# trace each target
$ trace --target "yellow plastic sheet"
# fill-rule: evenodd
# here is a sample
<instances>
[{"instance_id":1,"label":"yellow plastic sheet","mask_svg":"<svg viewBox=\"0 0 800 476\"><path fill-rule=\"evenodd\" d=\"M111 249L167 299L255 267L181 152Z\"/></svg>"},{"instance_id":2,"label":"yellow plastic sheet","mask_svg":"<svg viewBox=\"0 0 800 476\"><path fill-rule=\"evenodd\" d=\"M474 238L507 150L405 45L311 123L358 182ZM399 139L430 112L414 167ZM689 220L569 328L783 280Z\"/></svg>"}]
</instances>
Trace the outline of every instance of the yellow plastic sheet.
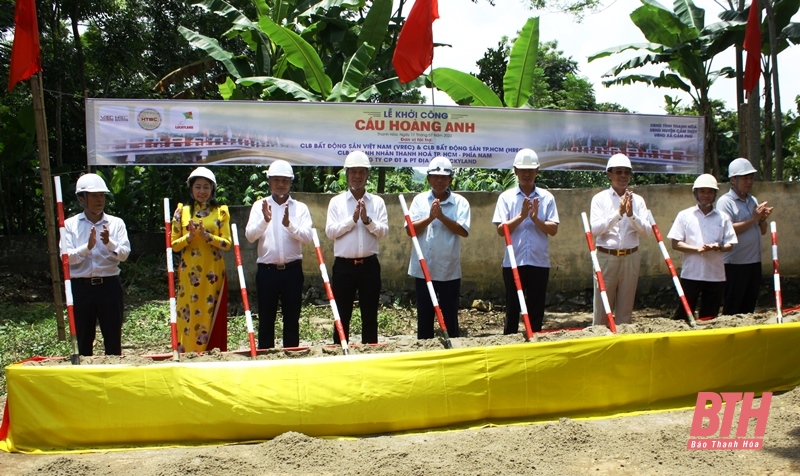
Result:
<instances>
[{"instance_id":1,"label":"yellow plastic sheet","mask_svg":"<svg viewBox=\"0 0 800 476\"><path fill-rule=\"evenodd\" d=\"M0 449L15 452L46 452L150 446L204 444L264 440L292 430L313 436L351 436L486 423L505 423L563 417L588 417L693 406L698 391L739 391L756 392L788 390L800 384L800 323L713 330L613 336L554 342L393 354L380 354L287 360L199 363L170 363L146 366L7 366L10 427Z\"/></svg>"}]
</instances>

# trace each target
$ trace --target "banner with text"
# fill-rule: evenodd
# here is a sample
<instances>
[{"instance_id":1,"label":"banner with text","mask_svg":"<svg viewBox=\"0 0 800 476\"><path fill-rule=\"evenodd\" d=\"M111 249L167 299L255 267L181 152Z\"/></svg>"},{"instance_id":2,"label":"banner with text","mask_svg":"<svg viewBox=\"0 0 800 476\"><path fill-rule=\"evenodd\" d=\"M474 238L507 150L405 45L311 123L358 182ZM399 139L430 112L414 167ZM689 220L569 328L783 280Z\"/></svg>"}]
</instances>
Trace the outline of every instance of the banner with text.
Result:
<instances>
[{"instance_id":1,"label":"banner with text","mask_svg":"<svg viewBox=\"0 0 800 476\"><path fill-rule=\"evenodd\" d=\"M279 158L296 165L339 166L351 150L365 151L374 166L405 167L423 167L435 156L447 156L455 167L510 168L517 150L527 147L537 151L542 169L581 170L602 170L611 154L624 153L632 160L635 172L700 174L703 169L703 117L669 116L549 110L391 104L232 101L130 100L87 99L86 104L88 165L168 165L191 164L236 165L267 165Z\"/></svg>"}]
</instances>

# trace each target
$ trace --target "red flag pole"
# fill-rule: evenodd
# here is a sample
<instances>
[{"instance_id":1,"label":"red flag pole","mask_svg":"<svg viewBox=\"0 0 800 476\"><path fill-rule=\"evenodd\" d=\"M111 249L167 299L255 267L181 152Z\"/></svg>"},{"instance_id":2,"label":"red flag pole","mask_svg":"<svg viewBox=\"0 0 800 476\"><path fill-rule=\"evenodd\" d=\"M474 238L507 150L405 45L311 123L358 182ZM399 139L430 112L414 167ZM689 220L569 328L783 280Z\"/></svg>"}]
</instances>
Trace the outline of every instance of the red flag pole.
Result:
<instances>
[{"instance_id":1,"label":"red flag pole","mask_svg":"<svg viewBox=\"0 0 800 476\"><path fill-rule=\"evenodd\" d=\"M177 325L177 310L174 280L174 271L171 229L170 203L168 198L164 198L164 213L166 252L166 261L168 276L169 299L170 317L171 341L173 356L173 360L180 361L180 356L178 350Z\"/></svg>"},{"instance_id":2,"label":"red flag pole","mask_svg":"<svg viewBox=\"0 0 800 476\"><path fill-rule=\"evenodd\" d=\"M602 275L602 272L597 258L597 254L586 213L582 211L581 216L587 242L589 248L594 270L597 280L604 308L608 322L608 326L612 333L616 333L615 319L610 309L610 304L608 300L607 293Z\"/></svg>"},{"instance_id":3,"label":"red flag pole","mask_svg":"<svg viewBox=\"0 0 800 476\"><path fill-rule=\"evenodd\" d=\"M507 224L503 223L503 227L506 249L508 253L516 288L522 316L526 332L526 340L530 340L533 334L531 326L524 294L522 288L521 279L518 271L517 264L510 235L510 231Z\"/></svg>"},{"instance_id":4,"label":"red flag pole","mask_svg":"<svg viewBox=\"0 0 800 476\"><path fill-rule=\"evenodd\" d=\"M73 365L80 365L80 358L76 334L75 320L74 315L73 298L69 265L69 260L66 241L66 232L64 222L64 215L61 186L60 176L53 177L55 187L57 207L59 231L61 243L61 258L67 306L70 336L73 352L70 360Z\"/></svg>"},{"instance_id":5,"label":"red flag pole","mask_svg":"<svg viewBox=\"0 0 800 476\"><path fill-rule=\"evenodd\" d=\"M778 323L782 323L782 295L780 281L779 267L777 245L777 235L776 224L773 220L770 224L772 243L772 253L774 277L774 289Z\"/></svg>"},{"instance_id":6,"label":"red flag pole","mask_svg":"<svg viewBox=\"0 0 800 476\"><path fill-rule=\"evenodd\" d=\"M241 294L245 312L247 329L248 333L250 348L251 359L256 357L256 347L254 335L254 329L251 311L250 312L249 302L243 269L238 236L238 232L236 224L231 224L231 230L233 238L235 257L240 286Z\"/></svg>"},{"instance_id":7,"label":"red flag pole","mask_svg":"<svg viewBox=\"0 0 800 476\"><path fill-rule=\"evenodd\" d=\"M426 262L420 246L410 217L408 208L403 195L400 193L399 198L411 239L420 263L429 293L431 301L433 305L435 314L444 338L445 348L452 349L452 343L450 339L441 309L439 305Z\"/></svg>"},{"instance_id":8,"label":"red flag pole","mask_svg":"<svg viewBox=\"0 0 800 476\"><path fill-rule=\"evenodd\" d=\"M648 209L648 217L656 239L670 273L677 292L687 316L687 321L692 328L696 328L696 325L693 314L684 293L678 276L670 256L663 242L662 236L651 212Z\"/></svg>"},{"instance_id":9,"label":"red flag pole","mask_svg":"<svg viewBox=\"0 0 800 476\"><path fill-rule=\"evenodd\" d=\"M312 235L315 251L324 285L326 292L334 318L334 325L340 340L344 355L348 355L348 344L338 310L330 283L321 249L317 231L315 228L312 228Z\"/></svg>"}]
</instances>

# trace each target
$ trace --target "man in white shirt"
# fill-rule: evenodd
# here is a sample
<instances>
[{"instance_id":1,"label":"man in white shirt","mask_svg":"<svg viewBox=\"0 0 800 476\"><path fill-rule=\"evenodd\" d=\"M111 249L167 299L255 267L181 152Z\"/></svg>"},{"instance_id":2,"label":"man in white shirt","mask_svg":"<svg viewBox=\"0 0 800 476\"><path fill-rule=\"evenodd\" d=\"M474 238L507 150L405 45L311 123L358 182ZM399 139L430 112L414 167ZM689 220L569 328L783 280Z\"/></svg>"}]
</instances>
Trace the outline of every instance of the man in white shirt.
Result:
<instances>
[{"instance_id":1,"label":"man in white shirt","mask_svg":"<svg viewBox=\"0 0 800 476\"><path fill-rule=\"evenodd\" d=\"M65 220L65 246L69 261L74 307L75 330L80 356L92 356L98 322L103 338L105 355L121 355L121 335L123 320L123 294L119 276L119 263L124 262L130 253L130 245L125 224L122 219L104 213L106 193L110 193L104 181L99 175L90 173L79 177L76 186L76 197L85 211Z\"/></svg>"},{"instance_id":2,"label":"man in white shirt","mask_svg":"<svg viewBox=\"0 0 800 476\"><path fill-rule=\"evenodd\" d=\"M519 185L499 195L492 221L497 228L497 234L504 238L503 223L508 225L522 288L528 309L530 322L533 332L542 331L547 284L549 280L550 263L549 254L549 238L558 232L559 218L553 194L534 185L538 175L539 161L536 152L526 148L521 150L516 154L513 164L514 171ZM505 252L502 269L506 293L506 310L504 334L513 334L518 331L521 310L508 252Z\"/></svg>"},{"instance_id":3,"label":"man in white shirt","mask_svg":"<svg viewBox=\"0 0 800 476\"><path fill-rule=\"evenodd\" d=\"M252 207L245 232L246 239L251 243L258 240L258 250L256 283L258 296L258 349L275 348L275 324L279 301L281 306L283 321L283 348L299 347L299 326L304 278L302 267L302 246L312 241L312 222L309 209L306 205L290 197L290 189L294 175L291 165L283 160L275 160L268 169L268 181L271 195L255 202Z\"/></svg>"},{"instance_id":4,"label":"man in white shirt","mask_svg":"<svg viewBox=\"0 0 800 476\"><path fill-rule=\"evenodd\" d=\"M325 231L329 239L334 240L334 250L335 260L332 271L331 285L346 337L349 342L349 329L356 292L358 294L362 323L362 344L377 343L378 339L377 317L381 285L380 264L378 260L378 240L388 234L388 220L385 204L382 198L366 192L366 185L371 165L366 154L361 151L353 151L346 158L344 165L349 190L333 197L329 203ZM334 330L333 339L336 344L340 343L338 333Z\"/></svg>"},{"instance_id":5,"label":"man in white shirt","mask_svg":"<svg viewBox=\"0 0 800 476\"><path fill-rule=\"evenodd\" d=\"M680 279L685 296L692 312L694 313L698 299L702 296L699 314L700 318L718 316L726 278L722 254L732 249L737 240L730 218L725 214L714 209L714 203L718 189L716 178L709 174L702 174L693 183L693 192L697 205L680 211L667 236L671 240L673 249L684 253ZM679 303L674 319L688 319L683 306Z\"/></svg>"},{"instance_id":6,"label":"man in white shirt","mask_svg":"<svg viewBox=\"0 0 800 476\"><path fill-rule=\"evenodd\" d=\"M432 281L449 336L459 338L458 312L462 272L460 263L461 245L461 238L469 236L470 222L470 206L466 199L450 190L453 177L453 166L447 157L435 157L429 164L427 171L427 180L432 190L416 195L409 210L409 214ZM407 274L415 277L418 325L418 339L429 339L434 337L434 309L423 271L416 250L412 248L412 253Z\"/></svg>"},{"instance_id":7,"label":"man in white shirt","mask_svg":"<svg viewBox=\"0 0 800 476\"><path fill-rule=\"evenodd\" d=\"M645 200L627 188L630 182L632 171L632 165L628 157L623 154L615 154L608 160L606 174L611 184L609 189L599 192L592 198L590 214L591 232L595 239L598 261L600 266L610 308L616 324L630 324L634 304L640 269L639 239L648 236L650 231ZM594 306L593 325L608 325L607 318L597 280L595 275L594 280Z\"/></svg>"}]
</instances>

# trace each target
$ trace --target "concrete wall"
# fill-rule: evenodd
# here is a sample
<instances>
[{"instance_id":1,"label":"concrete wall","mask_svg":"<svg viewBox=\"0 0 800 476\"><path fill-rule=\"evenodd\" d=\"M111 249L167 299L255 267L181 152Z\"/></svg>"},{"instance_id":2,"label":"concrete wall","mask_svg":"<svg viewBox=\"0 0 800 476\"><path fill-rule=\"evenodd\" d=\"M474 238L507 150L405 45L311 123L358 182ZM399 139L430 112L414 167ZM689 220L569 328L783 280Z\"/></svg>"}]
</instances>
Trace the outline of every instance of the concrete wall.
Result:
<instances>
[{"instance_id":1,"label":"concrete wall","mask_svg":"<svg viewBox=\"0 0 800 476\"><path fill-rule=\"evenodd\" d=\"M550 239L551 270L549 292L573 291L592 287L592 268L580 214L588 213L592 196L601 189L552 189L559 210L560 224L558 234ZM499 193L479 192L461 192L471 205L472 219L470 236L462 241L463 291L467 293L502 295L501 265L505 248L503 238L498 236L491 220ZM796 184L776 183L757 183L755 187L759 201L767 200L776 209L770 219L777 222L780 239L779 250L782 276L797 276L800 272L800 243L795 237L800 236L800 210L792 207L793 194L800 190ZM413 244L403 229L404 221L397 194L385 194L389 222L389 235L380 241L380 256L384 289L413 289L413 280L406 275ZM639 186L635 191L643 196L665 238L679 210L695 205L690 184ZM651 237L639 246L642 257L640 293L647 293L651 288L669 281L669 273L655 239ZM329 274L333 261L333 243L324 234L328 203L332 195L295 193L293 197L307 204L310 208L313 222L318 231ZM239 226L241 244L248 282L254 282L255 266L246 264L255 262L255 244L248 244L243 234L251 207L231 207L232 218ZM313 248L310 244L304 251L304 270L307 275L307 284L313 284L319 275ZM765 276L772 273L771 240L769 231L763 240L762 257ZM680 269L682 257L666 243L676 268ZM414 194L407 194L404 199L410 204ZM227 262L231 272L235 272L231 258ZM721 185L720 193L727 192L727 185Z\"/></svg>"},{"instance_id":2,"label":"concrete wall","mask_svg":"<svg viewBox=\"0 0 800 476\"><path fill-rule=\"evenodd\" d=\"M551 269L549 294L563 292L567 293L591 288L592 270L580 213L589 211L591 198L599 189L553 190L560 216L560 227L557 235L550 238ZM462 241L463 290L466 295L503 296L501 266L504 250L504 242L490 222L499 193L477 192L462 193L471 204L472 220L470 236ZM799 189L797 184L781 183L756 183L757 199L769 201L775 209L771 219L778 223L781 277L800 276L800 209L791 205ZM388 194L383 196L387 204L390 232L380 243L383 286L386 290L413 290L413 281L406 274L412 245L403 228L404 221L397 194ZM43 237L0 237L0 272L48 271L46 243ZM662 235L666 236L678 211L694 204L690 184L639 186L635 190L644 197L660 228ZM656 287L669 284L669 274L655 240L651 237L640 245L642 263L639 293L646 294ZM333 263L332 242L325 236L324 229L328 203L332 195L296 193L293 197L309 205L314 225L318 230L329 274ZM256 246L247 242L243 235L251 207L231 206L233 221L238 225L246 277L250 289L255 290ZM142 234L131 237L133 260L145 253L163 253L163 234ZM322 285L312 245L304 249L304 268L307 285ZM772 274L771 239L768 232L763 240L762 257L765 278ZM232 287L238 288L233 254L226 257ZM667 245L676 267L680 269L682 256ZM409 205L414 195L410 194L404 197ZM727 185L722 185L721 193L727 192Z\"/></svg>"}]
</instances>

